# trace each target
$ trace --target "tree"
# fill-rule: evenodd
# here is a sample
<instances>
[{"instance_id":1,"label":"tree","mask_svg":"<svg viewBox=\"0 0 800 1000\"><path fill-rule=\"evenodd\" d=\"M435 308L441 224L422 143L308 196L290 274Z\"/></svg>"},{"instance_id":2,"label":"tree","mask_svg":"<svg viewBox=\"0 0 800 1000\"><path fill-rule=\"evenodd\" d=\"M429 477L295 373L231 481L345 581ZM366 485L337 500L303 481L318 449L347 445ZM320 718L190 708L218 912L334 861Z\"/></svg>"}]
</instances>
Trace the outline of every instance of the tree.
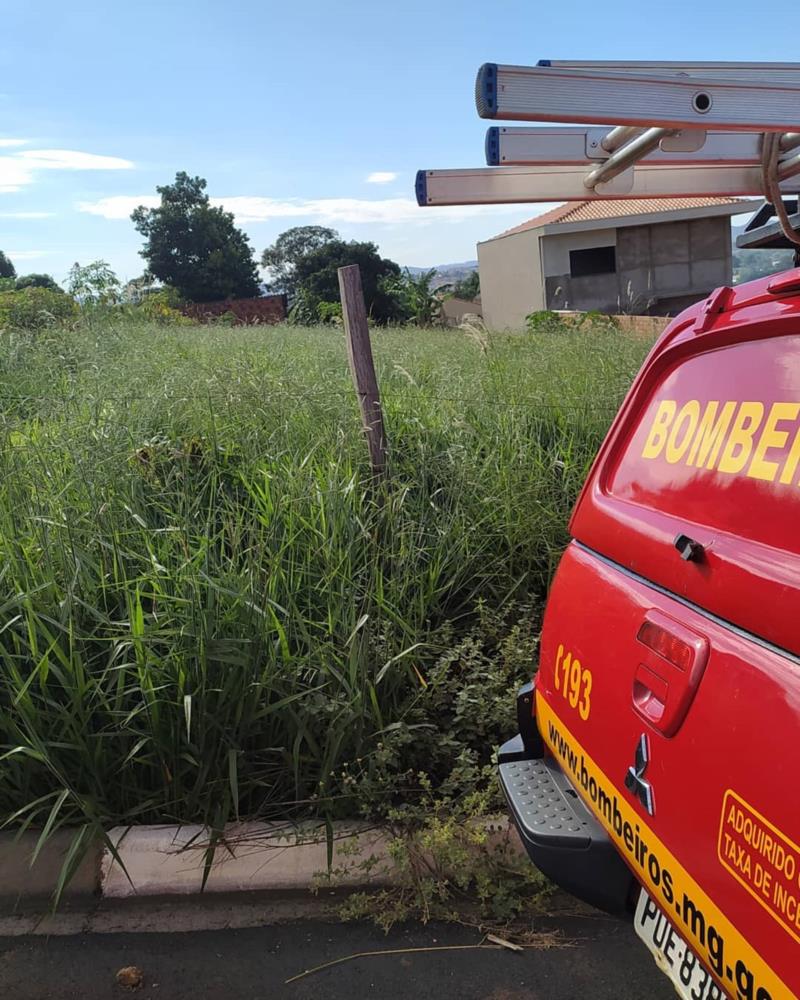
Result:
<instances>
[{"instance_id":1,"label":"tree","mask_svg":"<svg viewBox=\"0 0 800 1000\"><path fill-rule=\"evenodd\" d=\"M475 270L470 272L467 276L456 283L453 290L454 296L459 299L471 301L477 298L480 293L479 271Z\"/></svg>"},{"instance_id":2,"label":"tree","mask_svg":"<svg viewBox=\"0 0 800 1000\"><path fill-rule=\"evenodd\" d=\"M442 311L442 293L451 286L443 286L433 290L432 283L438 273L434 268L414 276L407 268L401 276L390 278L385 282L387 290L394 296L402 311L402 318L422 327L433 326L440 322Z\"/></svg>"},{"instance_id":3,"label":"tree","mask_svg":"<svg viewBox=\"0 0 800 1000\"><path fill-rule=\"evenodd\" d=\"M64 290L55 281L51 275L42 273L34 273L17 277L15 284L16 291L31 287L44 288L60 292Z\"/></svg>"},{"instance_id":4,"label":"tree","mask_svg":"<svg viewBox=\"0 0 800 1000\"><path fill-rule=\"evenodd\" d=\"M77 261L68 272L67 283L69 294L83 305L110 305L119 301L121 293L120 281L106 261L98 260L82 267Z\"/></svg>"},{"instance_id":5,"label":"tree","mask_svg":"<svg viewBox=\"0 0 800 1000\"><path fill-rule=\"evenodd\" d=\"M10 259L0 250L0 278L16 278L16 271L14 266Z\"/></svg>"},{"instance_id":6,"label":"tree","mask_svg":"<svg viewBox=\"0 0 800 1000\"><path fill-rule=\"evenodd\" d=\"M334 230L323 226L309 225L290 229L280 235L272 245L264 250L261 259L262 266L270 271L270 290L287 294L291 300L297 292L295 272L298 261L309 253L327 244L341 239L340 235Z\"/></svg>"},{"instance_id":7,"label":"tree","mask_svg":"<svg viewBox=\"0 0 800 1000\"><path fill-rule=\"evenodd\" d=\"M158 286L154 284L152 276L146 273L130 280L121 288L121 295L123 302L135 305L139 304L148 296L160 290ZM180 298L177 292L173 289L169 290L177 300Z\"/></svg>"},{"instance_id":8,"label":"tree","mask_svg":"<svg viewBox=\"0 0 800 1000\"><path fill-rule=\"evenodd\" d=\"M154 278L175 289L187 300L198 302L214 301L229 298L246 298L259 296L260 288L252 250L246 235L234 225L234 216L220 207L211 206L204 179L178 172L174 184L156 187L161 199L160 207L150 209L140 205L131 215L136 228L148 241L140 253L147 263L147 270Z\"/></svg>"},{"instance_id":9,"label":"tree","mask_svg":"<svg viewBox=\"0 0 800 1000\"><path fill-rule=\"evenodd\" d=\"M395 262L380 257L377 246L371 242L345 241L337 239L325 243L300 257L296 262L293 274L298 299L302 300L303 312L314 311L319 315L318 304L335 302L339 300L338 267L356 264L360 267L363 291L368 314L378 323L384 323L401 317L400 306L388 283L390 279L400 277L400 268Z\"/></svg>"}]
</instances>

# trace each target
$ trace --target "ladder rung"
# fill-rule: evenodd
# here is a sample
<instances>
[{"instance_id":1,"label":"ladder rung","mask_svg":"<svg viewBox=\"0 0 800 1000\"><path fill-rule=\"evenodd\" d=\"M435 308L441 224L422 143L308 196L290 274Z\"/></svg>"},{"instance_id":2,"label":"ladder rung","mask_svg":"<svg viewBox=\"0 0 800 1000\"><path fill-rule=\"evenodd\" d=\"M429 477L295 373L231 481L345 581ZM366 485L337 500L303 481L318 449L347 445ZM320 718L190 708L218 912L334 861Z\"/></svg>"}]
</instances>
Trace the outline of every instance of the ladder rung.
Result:
<instances>
[{"instance_id":1,"label":"ladder rung","mask_svg":"<svg viewBox=\"0 0 800 1000\"><path fill-rule=\"evenodd\" d=\"M425 206L499 204L604 199L739 196L763 196L761 170L759 166L726 165L637 165L594 189L586 187L586 166L537 165L420 171L417 175L416 189L418 204ZM781 191L796 194L800 189L800 176L796 175L781 181Z\"/></svg>"},{"instance_id":2,"label":"ladder rung","mask_svg":"<svg viewBox=\"0 0 800 1000\"><path fill-rule=\"evenodd\" d=\"M714 79L673 75L659 76L657 70L648 69L648 75L631 74L621 69L578 69L549 66L526 67L485 64L479 71L476 83L476 103L481 117L502 120L572 122L671 128L710 128L752 131L790 131L800 126L800 71L795 71L789 79L763 81L743 78Z\"/></svg>"}]
</instances>

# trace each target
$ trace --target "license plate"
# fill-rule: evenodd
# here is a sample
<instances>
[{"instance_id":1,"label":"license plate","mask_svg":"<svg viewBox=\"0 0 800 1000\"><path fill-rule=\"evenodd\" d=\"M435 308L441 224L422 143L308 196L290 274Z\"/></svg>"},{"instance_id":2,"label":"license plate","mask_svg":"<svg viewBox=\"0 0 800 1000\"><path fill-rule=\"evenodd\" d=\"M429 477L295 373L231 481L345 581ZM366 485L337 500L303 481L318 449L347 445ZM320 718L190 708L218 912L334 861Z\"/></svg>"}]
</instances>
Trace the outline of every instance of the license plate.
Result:
<instances>
[{"instance_id":1,"label":"license plate","mask_svg":"<svg viewBox=\"0 0 800 1000\"><path fill-rule=\"evenodd\" d=\"M685 1000L727 1000L727 996L719 987L691 949L646 892L641 890L635 916L635 931L652 953L658 966L672 982L678 995Z\"/></svg>"}]
</instances>

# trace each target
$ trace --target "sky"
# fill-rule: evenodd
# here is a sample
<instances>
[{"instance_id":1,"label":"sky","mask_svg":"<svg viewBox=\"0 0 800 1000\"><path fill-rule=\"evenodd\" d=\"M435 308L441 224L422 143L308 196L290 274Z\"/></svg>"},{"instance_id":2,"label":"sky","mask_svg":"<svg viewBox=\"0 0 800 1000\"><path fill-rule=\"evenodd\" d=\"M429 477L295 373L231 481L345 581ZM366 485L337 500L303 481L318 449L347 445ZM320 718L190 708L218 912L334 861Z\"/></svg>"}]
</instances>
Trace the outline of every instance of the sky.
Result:
<instances>
[{"instance_id":1,"label":"sky","mask_svg":"<svg viewBox=\"0 0 800 1000\"><path fill-rule=\"evenodd\" d=\"M105 259L125 281L142 273L141 240L128 216L136 204L154 202L156 185L170 183L179 169L207 178L209 195L235 213L258 255L286 228L312 223L332 226L348 239L368 239L401 265L429 266L475 258L475 244L551 206L418 209L412 190L417 169L482 166L485 128L474 109L474 74L483 62L533 64L539 59L791 60L796 58L798 13L791 0L764 0L757 9L739 0L632 2L462 0L390 3L362 0L231 0L227 1L28 0L27 4L0 0L0 244L20 273L47 272L62 281L72 263Z\"/></svg>"}]
</instances>

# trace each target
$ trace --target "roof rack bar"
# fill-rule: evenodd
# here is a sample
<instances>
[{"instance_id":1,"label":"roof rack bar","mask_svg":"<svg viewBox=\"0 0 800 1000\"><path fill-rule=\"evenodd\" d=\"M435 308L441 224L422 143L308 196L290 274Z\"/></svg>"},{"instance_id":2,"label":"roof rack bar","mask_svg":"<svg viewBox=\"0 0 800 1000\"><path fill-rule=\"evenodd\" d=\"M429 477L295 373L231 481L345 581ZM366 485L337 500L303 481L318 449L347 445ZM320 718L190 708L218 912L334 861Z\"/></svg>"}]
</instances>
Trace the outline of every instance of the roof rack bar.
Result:
<instances>
[{"instance_id":1,"label":"roof rack bar","mask_svg":"<svg viewBox=\"0 0 800 1000\"><path fill-rule=\"evenodd\" d=\"M601 147L608 153L613 153L624 144L639 135L644 131L641 127L629 126L621 125L610 130L600 143Z\"/></svg>"},{"instance_id":2,"label":"roof rack bar","mask_svg":"<svg viewBox=\"0 0 800 1000\"><path fill-rule=\"evenodd\" d=\"M775 210L773 205L769 203L764 203L748 222L745 229L736 239L736 247L744 249L759 249L763 248L774 249L793 249L795 245L788 238L784 233L780 222L775 216ZM798 213L798 201L794 199L784 199L784 206L789 216L789 220L794 229L800 230L800 213Z\"/></svg>"},{"instance_id":3,"label":"roof rack bar","mask_svg":"<svg viewBox=\"0 0 800 1000\"><path fill-rule=\"evenodd\" d=\"M547 66L528 67L485 64L479 71L476 83L476 101L479 115L484 118L503 120L567 122L673 128L725 128L757 132L794 130L800 122L800 68L796 68L786 80L754 82L752 78L712 79L679 75L627 75L619 70L563 69Z\"/></svg>"},{"instance_id":4,"label":"roof rack bar","mask_svg":"<svg viewBox=\"0 0 800 1000\"><path fill-rule=\"evenodd\" d=\"M800 171L800 152L792 156L779 161L777 171L779 180L784 180L796 176Z\"/></svg>"},{"instance_id":5,"label":"roof rack bar","mask_svg":"<svg viewBox=\"0 0 800 1000\"><path fill-rule=\"evenodd\" d=\"M587 188L595 188L598 184L610 181L660 145L661 141L673 132L663 128L652 128L645 131L618 148L603 163L596 167L587 174L584 181Z\"/></svg>"}]
</instances>

